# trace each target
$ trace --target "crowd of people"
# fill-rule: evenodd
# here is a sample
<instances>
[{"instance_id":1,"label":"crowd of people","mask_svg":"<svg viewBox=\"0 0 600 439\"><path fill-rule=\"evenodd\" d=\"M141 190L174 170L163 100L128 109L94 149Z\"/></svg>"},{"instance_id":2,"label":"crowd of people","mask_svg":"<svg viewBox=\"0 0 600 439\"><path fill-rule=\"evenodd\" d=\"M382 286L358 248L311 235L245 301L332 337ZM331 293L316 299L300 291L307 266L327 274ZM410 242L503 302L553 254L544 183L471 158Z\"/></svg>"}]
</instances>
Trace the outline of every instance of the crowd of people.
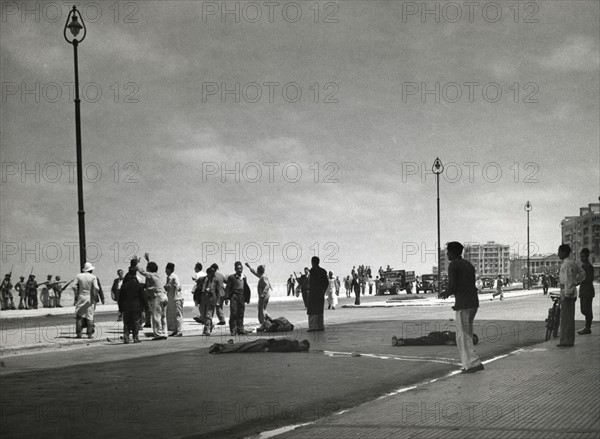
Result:
<instances>
[{"instance_id":1,"label":"crowd of people","mask_svg":"<svg viewBox=\"0 0 600 439\"><path fill-rule=\"evenodd\" d=\"M138 256L132 259L126 274L119 268L111 289L111 298L118 303L119 319L123 321L123 341L140 343L139 334L142 326L152 328L154 341L183 336L183 297L181 284L173 263L167 263L164 270L166 277L164 281L156 262L145 252L146 268L142 268ZM482 286L481 280L476 277L473 265L462 257L462 243L449 242L446 251L450 262L446 287L439 296L444 299L454 295L457 327L456 334L437 334L417 340L405 340L394 336L393 344L397 346L410 345L457 344L465 374L483 370L483 365L473 349L473 323L479 304L478 295ZM15 306L12 290L11 273L6 275L1 285L3 310L16 309L38 309L38 287L48 292L42 296L43 306L60 306L61 293L69 286L73 288L76 323L76 337L81 338L85 327L88 338L92 338L94 333L94 314L97 303L104 303L104 296L98 277L93 274L95 267L88 261L72 282L61 281L60 276L49 276L45 282L38 284L32 273L26 283L23 275L14 287L19 296L19 305ZM234 265L234 274L224 276L215 262L204 273L202 263L195 263L192 295L199 314L194 320L203 325L203 334L209 336L214 329L213 318L216 313L219 325L225 325L224 305L230 307L229 330L232 335L246 335L244 323L245 307L250 301L251 293L244 271L244 264L238 260ZM557 276L561 290L560 347L574 346L574 324L575 304L578 284L581 311L587 324L578 334L591 334L593 286L593 268L589 261L589 249L583 249L580 254L581 265L568 258L572 249L567 245L560 245L558 254L563 263ZM287 281L287 296L302 297L308 317L308 331L325 331L324 310L326 299L329 311L337 308L342 283L338 277L322 268L318 257L312 257L311 268L305 267L303 273L293 273ZM356 305L360 305L360 296L373 293L372 286L375 282L376 294L384 272L381 266L374 283L370 266L353 266L350 274L343 280L347 299L354 292ZM267 310L272 289L264 264L254 268L246 262L245 267L257 278L258 320L263 331L277 326ZM499 274L493 285L495 292L492 296L503 298L503 288L508 281ZM550 285L551 276L544 276L543 281Z\"/></svg>"},{"instance_id":2,"label":"crowd of people","mask_svg":"<svg viewBox=\"0 0 600 439\"><path fill-rule=\"evenodd\" d=\"M46 282L37 283L35 274L30 274L26 282L24 276L20 276L19 280L16 284L12 285L12 272L6 274L0 286L1 296L1 308L3 311L20 309L18 310L38 309L40 305L45 308L62 307L61 301L63 292L72 282L61 281L60 275L53 276L48 274ZM18 297L18 304L15 303Z\"/></svg>"}]
</instances>

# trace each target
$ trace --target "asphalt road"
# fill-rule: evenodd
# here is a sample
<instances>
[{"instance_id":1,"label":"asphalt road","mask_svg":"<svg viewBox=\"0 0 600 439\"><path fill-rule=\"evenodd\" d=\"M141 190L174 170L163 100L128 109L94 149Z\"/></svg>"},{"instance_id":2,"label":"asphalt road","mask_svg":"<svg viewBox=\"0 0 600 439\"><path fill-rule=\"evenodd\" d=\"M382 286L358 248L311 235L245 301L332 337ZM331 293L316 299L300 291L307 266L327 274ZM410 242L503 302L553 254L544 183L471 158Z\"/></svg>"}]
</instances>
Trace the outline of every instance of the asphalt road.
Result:
<instances>
[{"instance_id":1,"label":"asphalt road","mask_svg":"<svg viewBox=\"0 0 600 439\"><path fill-rule=\"evenodd\" d=\"M306 334L304 310L300 303L273 303L269 310L275 315L285 315L293 322L298 322L297 328L289 337L310 340L312 350L307 353L280 353L213 355L207 349L213 342L225 342L229 337L226 331L208 337L194 335L158 342L144 342L139 345L97 343L66 350L57 349L4 357L0 376L3 437L70 437L82 434L89 438L114 436L139 437L185 437L238 438L286 425L315 421L324 416L365 402L407 386L444 375L458 368L458 352L455 346L415 347L392 347L390 341L392 335L417 337L434 330L453 329L453 313L448 306L423 307L340 309L326 312L326 332ZM542 341L545 333L544 320L549 303L547 297L537 296L482 303L476 321L475 331L481 340L476 349L482 359L490 359ZM115 319L115 314L98 317ZM244 341L254 340L256 336L250 335ZM365 303L381 299L367 298ZM248 315L256 311L251 306ZM352 301L344 298L341 304Z\"/></svg>"}]
</instances>

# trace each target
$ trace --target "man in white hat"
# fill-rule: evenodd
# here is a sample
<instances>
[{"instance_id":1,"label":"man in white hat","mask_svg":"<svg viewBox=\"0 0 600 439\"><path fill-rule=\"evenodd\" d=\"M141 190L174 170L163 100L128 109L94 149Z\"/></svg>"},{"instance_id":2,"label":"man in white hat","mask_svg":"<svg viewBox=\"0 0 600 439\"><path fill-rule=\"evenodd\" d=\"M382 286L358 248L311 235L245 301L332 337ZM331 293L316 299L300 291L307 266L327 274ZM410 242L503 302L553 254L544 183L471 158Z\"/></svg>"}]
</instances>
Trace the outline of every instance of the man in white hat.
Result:
<instances>
[{"instance_id":1,"label":"man in white hat","mask_svg":"<svg viewBox=\"0 0 600 439\"><path fill-rule=\"evenodd\" d=\"M97 277L91 273L95 268L91 263L86 262L82 270L76 277L73 285L75 306L76 330L76 338L82 338L83 321L86 320L87 332L87 338L93 338L94 330L94 314L96 303L98 300L98 295L99 287Z\"/></svg>"}]
</instances>

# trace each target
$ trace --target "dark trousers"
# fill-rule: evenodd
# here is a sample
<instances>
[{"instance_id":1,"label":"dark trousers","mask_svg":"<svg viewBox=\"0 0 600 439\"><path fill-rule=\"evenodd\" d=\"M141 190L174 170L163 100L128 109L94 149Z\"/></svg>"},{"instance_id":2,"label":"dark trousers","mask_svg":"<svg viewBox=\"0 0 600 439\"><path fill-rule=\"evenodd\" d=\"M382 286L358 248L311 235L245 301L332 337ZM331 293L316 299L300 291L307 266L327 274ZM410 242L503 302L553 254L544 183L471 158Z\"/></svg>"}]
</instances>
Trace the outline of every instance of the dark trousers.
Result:
<instances>
[{"instance_id":1,"label":"dark trousers","mask_svg":"<svg viewBox=\"0 0 600 439\"><path fill-rule=\"evenodd\" d=\"M360 305L360 291L359 287L356 287L355 290L355 305Z\"/></svg>"},{"instance_id":2,"label":"dark trousers","mask_svg":"<svg viewBox=\"0 0 600 439\"><path fill-rule=\"evenodd\" d=\"M570 346L574 345L575 335L575 325L574 321L575 313L575 299L565 299L561 301L560 328L560 344Z\"/></svg>"},{"instance_id":3,"label":"dark trousers","mask_svg":"<svg viewBox=\"0 0 600 439\"><path fill-rule=\"evenodd\" d=\"M86 318L77 316L76 319L76 335L80 336L82 334L84 321L85 321L86 325L86 331L88 336L90 336L94 334L95 330L94 325L94 321Z\"/></svg>"},{"instance_id":4,"label":"dark trousers","mask_svg":"<svg viewBox=\"0 0 600 439\"><path fill-rule=\"evenodd\" d=\"M128 338L130 333L132 333L134 339L138 338L140 328L140 324L142 320L142 309L136 310L124 310L122 314L123 316L123 329L124 337Z\"/></svg>"},{"instance_id":5,"label":"dark trousers","mask_svg":"<svg viewBox=\"0 0 600 439\"><path fill-rule=\"evenodd\" d=\"M580 308L581 312L585 317L585 328L590 330L591 326L593 317L592 305L593 297L580 297Z\"/></svg>"},{"instance_id":6,"label":"dark trousers","mask_svg":"<svg viewBox=\"0 0 600 439\"><path fill-rule=\"evenodd\" d=\"M233 293L230 299L230 318L229 323L231 334L233 335L241 333L244 331L244 319L245 305L244 298L242 293Z\"/></svg>"},{"instance_id":7,"label":"dark trousers","mask_svg":"<svg viewBox=\"0 0 600 439\"><path fill-rule=\"evenodd\" d=\"M301 293L305 308L307 308L307 304L308 294L306 289L302 289L301 292Z\"/></svg>"},{"instance_id":8,"label":"dark trousers","mask_svg":"<svg viewBox=\"0 0 600 439\"><path fill-rule=\"evenodd\" d=\"M215 311L216 309L216 314L219 320L219 322L225 322L225 318L223 310L223 307L224 297L218 297L216 302Z\"/></svg>"},{"instance_id":9,"label":"dark trousers","mask_svg":"<svg viewBox=\"0 0 600 439\"><path fill-rule=\"evenodd\" d=\"M27 296L28 303L28 307L31 309L38 309L38 299L37 294L33 295L32 296L31 294Z\"/></svg>"}]
</instances>

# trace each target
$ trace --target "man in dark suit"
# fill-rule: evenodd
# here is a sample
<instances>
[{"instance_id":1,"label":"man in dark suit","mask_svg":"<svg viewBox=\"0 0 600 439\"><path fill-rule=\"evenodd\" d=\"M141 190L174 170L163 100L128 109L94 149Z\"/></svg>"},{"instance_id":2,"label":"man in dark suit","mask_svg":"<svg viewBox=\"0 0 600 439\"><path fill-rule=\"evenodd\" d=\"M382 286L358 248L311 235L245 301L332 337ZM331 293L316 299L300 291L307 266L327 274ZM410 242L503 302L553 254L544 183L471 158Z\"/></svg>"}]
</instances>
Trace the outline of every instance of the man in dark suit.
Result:
<instances>
[{"instance_id":1,"label":"man in dark suit","mask_svg":"<svg viewBox=\"0 0 600 439\"><path fill-rule=\"evenodd\" d=\"M312 268L310 271L309 282L309 291L307 303L307 311L309 322L309 327L308 332L319 331L324 331L324 302L325 294L329 284L328 276L326 270L319 266L320 260L317 256L313 256L311 260Z\"/></svg>"},{"instance_id":2,"label":"man in dark suit","mask_svg":"<svg viewBox=\"0 0 600 439\"><path fill-rule=\"evenodd\" d=\"M243 271L243 264L238 260L235 264L235 274L230 275L227 280L227 284L225 290L225 304L227 305L229 301L231 301L230 312L230 318L229 322L231 335L242 335L246 334L243 321L244 320L245 304L250 302L250 290L245 277L242 273Z\"/></svg>"},{"instance_id":3,"label":"man in dark suit","mask_svg":"<svg viewBox=\"0 0 600 439\"><path fill-rule=\"evenodd\" d=\"M137 279L135 267L130 267L128 274L123 280L122 284L119 289L118 301L119 311L123 318L124 325L123 330L124 343L129 343L129 333L132 333L134 343L140 343L139 334L141 323L142 312L144 311L146 299L144 293L144 287ZM122 270L118 270L120 271L122 276Z\"/></svg>"},{"instance_id":4,"label":"man in dark suit","mask_svg":"<svg viewBox=\"0 0 600 439\"><path fill-rule=\"evenodd\" d=\"M124 279L123 274L123 270L119 269L118 269L117 273L118 277L114 279L113 284L111 290L111 297L113 301L118 302L119 302L119 292ZM117 321L122 321L123 319L123 315L121 311L119 311L118 317Z\"/></svg>"}]
</instances>

